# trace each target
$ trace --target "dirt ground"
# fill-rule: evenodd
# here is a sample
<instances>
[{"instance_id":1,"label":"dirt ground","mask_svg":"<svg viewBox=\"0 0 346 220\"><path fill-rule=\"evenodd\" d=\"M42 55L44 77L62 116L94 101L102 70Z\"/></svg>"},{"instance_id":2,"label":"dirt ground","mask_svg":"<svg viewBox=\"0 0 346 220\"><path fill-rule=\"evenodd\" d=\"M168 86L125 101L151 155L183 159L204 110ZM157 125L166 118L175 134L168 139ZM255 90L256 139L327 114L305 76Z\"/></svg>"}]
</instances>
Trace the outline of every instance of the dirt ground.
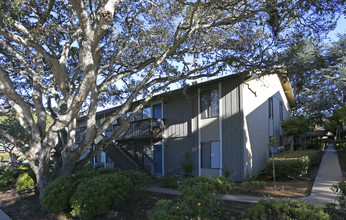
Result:
<instances>
[{"instance_id":1,"label":"dirt ground","mask_svg":"<svg viewBox=\"0 0 346 220\"><path fill-rule=\"evenodd\" d=\"M72 220L73 218L66 217L65 213L48 213L42 210L38 196L34 192L18 193L14 187L7 190L0 191L0 199L1 209L9 215L14 220ZM235 194L259 196L292 197L303 197L309 195L316 175L319 167L314 167L305 178L301 180L283 181L274 183L265 177L260 177L260 179L266 181L267 185L265 189L252 191L245 190L239 185L229 194ZM155 204L159 199L175 199L177 196L143 191L140 197L127 202L118 207L114 208L107 213L107 215L99 216L96 220L111 219L117 220L124 219L147 219L147 213ZM221 201L221 211L213 213L217 219L241 219L241 215L244 210L253 204L225 201Z\"/></svg>"}]
</instances>

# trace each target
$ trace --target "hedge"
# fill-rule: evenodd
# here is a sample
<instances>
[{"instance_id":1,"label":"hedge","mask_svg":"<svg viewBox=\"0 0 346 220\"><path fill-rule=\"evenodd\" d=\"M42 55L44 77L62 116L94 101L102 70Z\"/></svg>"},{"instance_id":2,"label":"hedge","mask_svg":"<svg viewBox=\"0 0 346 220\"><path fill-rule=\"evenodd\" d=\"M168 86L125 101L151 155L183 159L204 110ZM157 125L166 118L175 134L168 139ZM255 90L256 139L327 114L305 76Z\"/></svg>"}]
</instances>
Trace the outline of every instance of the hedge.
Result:
<instances>
[{"instance_id":1,"label":"hedge","mask_svg":"<svg viewBox=\"0 0 346 220\"><path fill-rule=\"evenodd\" d=\"M311 150L301 150L299 151L295 151L291 152L287 151L282 154L275 157L275 174L277 180L282 180L295 179L300 178L306 175L311 167L319 162L319 157L317 151ZM272 170L273 166L272 164L272 160L273 159L269 158L266 164L266 172L268 175L272 175Z\"/></svg>"}]
</instances>

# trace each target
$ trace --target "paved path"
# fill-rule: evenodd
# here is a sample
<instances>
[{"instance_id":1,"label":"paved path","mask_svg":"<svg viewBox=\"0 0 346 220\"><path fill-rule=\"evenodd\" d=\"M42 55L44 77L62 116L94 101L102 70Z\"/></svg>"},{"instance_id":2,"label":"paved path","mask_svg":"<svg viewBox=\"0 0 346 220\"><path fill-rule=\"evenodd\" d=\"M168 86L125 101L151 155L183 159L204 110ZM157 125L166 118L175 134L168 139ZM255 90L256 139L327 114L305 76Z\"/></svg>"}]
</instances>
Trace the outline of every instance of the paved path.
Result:
<instances>
[{"instance_id":1,"label":"paved path","mask_svg":"<svg viewBox=\"0 0 346 220\"><path fill-rule=\"evenodd\" d=\"M323 206L328 203L335 201L336 196L331 189L332 185L336 184L343 179L340 166L337 155L337 153L331 143L326 151L321 161L319 169L316 177L314 183L311 194L312 195L302 198L297 199L318 205ZM237 195L230 195L226 194L221 197L222 199L231 201L244 202L255 203L264 198L264 197L247 196ZM149 191L170 194L179 195L180 193L178 190L163 188L155 186L151 186L151 187L144 188Z\"/></svg>"},{"instance_id":2,"label":"paved path","mask_svg":"<svg viewBox=\"0 0 346 220\"><path fill-rule=\"evenodd\" d=\"M311 203L324 206L327 203L334 202L337 195L332 192L331 187L336 184L340 181L343 181L342 173L341 170L337 154L332 144L330 144L323 157L316 177L314 183L311 193L311 195L301 199L302 200Z\"/></svg>"},{"instance_id":3,"label":"paved path","mask_svg":"<svg viewBox=\"0 0 346 220\"><path fill-rule=\"evenodd\" d=\"M11 220L11 218L4 212L0 209L0 220Z\"/></svg>"}]
</instances>

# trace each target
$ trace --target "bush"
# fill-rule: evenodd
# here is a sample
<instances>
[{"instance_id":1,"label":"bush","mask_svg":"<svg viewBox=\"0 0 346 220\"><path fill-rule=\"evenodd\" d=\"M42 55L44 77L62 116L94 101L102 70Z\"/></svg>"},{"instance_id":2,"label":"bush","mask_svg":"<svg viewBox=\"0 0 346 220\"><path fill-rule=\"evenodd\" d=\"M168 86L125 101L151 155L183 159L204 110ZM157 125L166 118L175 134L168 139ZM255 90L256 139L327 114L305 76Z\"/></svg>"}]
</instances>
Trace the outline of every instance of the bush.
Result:
<instances>
[{"instance_id":1,"label":"bush","mask_svg":"<svg viewBox=\"0 0 346 220\"><path fill-rule=\"evenodd\" d=\"M180 190L182 190L186 187L191 186L196 186L198 187L205 192L207 192L215 194L223 194L233 189L235 185L233 182L228 179L224 177L216 177L212 178L204 176L200 176L200 177L191 178L187 178L185 179L180 187Z\"/></svg>"},{"instance_id":2,"label":"bush","mask_svg":"<svg viewBox=\"0 0 346 220\"><path fill-rule=\"evenodd\" d=\"M0 188L5 188L15 184L16 183L19 176L24 173L29 171L29 168L24 166L19 166L19 167L13 170L9 167L4 168L3 171L2 175L0 177Z\"/></svg>"},{"instance_id":3,"label":"bush","mask_svg":"<svg viewBox=\"0 0 346 220\"><path fill-rule=\"evenodd\" d=\"M275 174L277 180L284 180L291 179L300 178L307 174L308 171L313 165L318 163L319 159L318 152L311 150L307 150L303 151L295 151L291 152L287 151L280 155L275 158ZM273 166L272 163L272 159L268 159L266 166L266 172L268 175L272 175L272 170Z\"/></svg>"},{"instance_id":4,"label":"bush","mask_svg":"<svg viewBox=\"0 0 346 220\"><path fill-rule=\"evenodd\" d=\"M346 149L346 141L344 140L340 141L336 141L335 144L335 149L338 150L342 150Z\"/></svg>"},{"instance_id":5,"label":"bush","mask_svg":"<svg viewBox=\"0 0 346 220\"><path fill-rule=\"evenodd\" d=\"M320 150L324 148L324 141L322 140L315 140L315 141L307 145L307 149L312 150Z\"/></svg>"},{"instance_id":6,"label":"bush","mask_svg":"<svg viewBox=\"0 0 346 220\"><path fill-rule=\"evenodd\" d=\"M137 195L137 194L143 186L148 186L151 184L147 175L143 173L135 171L128 170L126 171L119 171L118 173L119 175L123 175L127 177L131 183L127 187L129 192L128 193L128 197L132 198L133 197Z\"/></svg>"},{"instance_id":7,"label":"bush","mask_svg":"<svg viewBox=\"0 0 346 220\"><path fill-rule=\"evenodd\" d=\"M70 213L74 216L85 218L91 218L95 215L101 214L108 210L111 204L117 204L129 197L132 198L137 195L141 187L149 183L149 179L145 174L132 171L122 171L111 169L102 169L100 170L95 170L83 171L67 176L58 178L49 184L45 189L40 198L44 209L50 212L68 211L72 210Z\"/></svg>"},{"instance_id":8,"label":"bush","mask_svg":"<svg viewBox=\"0 0 346 220\"><path fill-rule=\"evenodd\" d=\"M240 185L244 188L250 191L252 190L256 190L263 189L266 187L266 183L263 181L248 180L246 181L245 181Z\"/></svg>"},{"instance_id":9,"label":"bush","mask_svg":"<svg viewBox=\"0 0 346 220\"><path fill-rule=\"evenodd\" d=\"M86 180L80 183L70 200L72 210L71 212L72 216L77 216L82 218L89 219L96 215L104 214L109 208L111 204L119 204L123 199L129 191L131 184L130 180L126 176L118 174L103 174Z\"/></svg>"},{"instance_id":10,"label":"bush","mask_svg":"<svg viewBox=\"0 0 346 220\"><path fill-rule=\"evenodd\" d=\"M243 218L248 219L294 219L298 220L303 219L301 220L309 219L316 220L329 219L329 215L323 212L322 208L318 206L300 201L294 200L285 200L277 201L274 199L265 199L260 201L256 205L248 209L246 209L243 215Z\"/></svg>"},{"instance_id":11,"label":"bush","mask_svg":"<svg viewBox=\"0 0 346 220\"><path fill-rule=\"evenodd\" d=\"M83 171L67 176L58 178L51 182L44 190L40 197L41 203L43 207L46 211L53 212L66 211L71 207L69 202L71 197L74 193L79 184L85 179L100 175L104 173L110 172L116 172L116 170L110 171L108 168L103 170L93 170Z\"/></svg>"},{"instance_id":12,"label":"bush","mask_svg":"<svg viewBox=\"0 0 346 220\"><path fill-rule=\"evenodd\" d=\"M342 210L346 210L346 183L342 181L341 181L337 184L332 186L332 191L337 194L336 201L337 199L338 204L334 203L332 204L334 205L329 204L329 206L333 206L335 210L337 208L338 208Z\"/></svg>"},{"instance_id":13,"label":"bush","mask_svg":"<svg viewBox=\"0 0 346 220\"><path fill-rule=\"evenodd\" d=\"M162 177L160 180L162 186L165 187L177 189L180 185L183 180L183 178L174 176L170 176L172 177Z\"/></svg>"},{"instance_id":14,"label":"bush","mask_svg":"<svg viewBox=\"0 0 346 220\"><path fill-rule=\"evenodd\" d=\"M44 209L49 212L56 212L68 210L70 206L69 202L71 197L74 193L77 187L82 180L83 179L79 179L76 175L71 175L67 176L58 178L53 181L47 186L46 187L40 197L41 203Z\"/></svg>"},{"instance_id":15,"label":"bush","mask_svg":"<svg viewBox=\"0 0 346 220\"><path fill-rule=\"evenodd\" d=\"M209 217L211 209L212 210L218 207L218 201L217 199L218 195L222 194L230 190L234 187L234 183L229 180L222 177L213 178L205 177L198 177L194 178L188 178L184 180L182 184L179 188L181 190L181 194L179 197L179 201L175 202L167 200L161 200L157 202L155 206L148 214L150 219L204 219Z\"/></svg>"},{"instance_id":16,"label":"bush","mask_svg":"<svg viewBox=\"0 0 346 220\"><path fill-rule=\"evenodd\" d=\"M102 170L100 175L86 179L78 185L76 191L73 195L70 200L72 210L71 212L72 216L76 216L87 219L94 217L92 216L103 214L109 209L111 205L117 205L128 198L133 198L137 196L141 187L149 184L149 178L145 174L133 171L118 171L115 173L111 169L110 171Z\"/></svg>"},{"instance_id":17,"label":"bush","mask_svg":"<svg viewBox=\"0 0 346 220\"><path fill-rule=\"evenodd\" d=\"M16 189L21 192L23 192L29 190L33 190L35 186L35 180L27 173L25 173L21 175L20 176L17 180L16 185Z\"/></svg>"}]
</instances>

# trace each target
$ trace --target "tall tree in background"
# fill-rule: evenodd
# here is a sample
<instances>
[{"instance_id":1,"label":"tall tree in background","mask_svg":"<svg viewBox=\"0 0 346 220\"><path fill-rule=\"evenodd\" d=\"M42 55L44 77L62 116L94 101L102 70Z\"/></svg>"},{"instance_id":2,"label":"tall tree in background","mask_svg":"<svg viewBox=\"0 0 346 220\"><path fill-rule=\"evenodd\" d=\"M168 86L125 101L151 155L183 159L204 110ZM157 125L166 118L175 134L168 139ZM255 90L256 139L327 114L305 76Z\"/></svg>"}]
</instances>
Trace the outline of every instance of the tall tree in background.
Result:
<instances>
[{"instance_id":1,"label":"tall tree in background","mask_svg":"<svg viewBox=\"0 0 346 220\"><path fill-rule=\"evenodd\" d=\"M13 169L15 168L15 164L19 156L18 154L17 156L17 148L16 143L20 142L21 145L25 145L28 141L28 134L26 130L21 126L19 121L17 117L12 113L13 114L9 113L4 117L0 117L0 125L2 129L9 133L14 137L16 138L17 142L13 143L8 139L0 133L0 147L4 149L3 150L9 154L11 167Z\"/></svg>"},{"instance_id":2,"label":"tall tree in background","mask_svg":"<svg viewBox=\"0 0 346 220\"><path fill-rule=\"evenodd\" d=\"M128 121L149 101L154 94L167 88L170 84L200 77L241 71L245 73L254 72L268 73L275 72L277 54L293 42L297 42L307 36L319 36L334 26L339 12L344 10L344 0L304 0L289 1L285 0L221 1L198 0L194 1L174 0L153 0L149 1L121 0L19 0L0 2L0 85L1 111L11 107L17 114L21 125L29 134L28 144L24 145L13 135L0 126L0 130L6 138L17 146L29 160L31 166L37 177L38 187L40 191L55 177L66 175L72 172L99 152L126 127L126 122L107 139L103 139L96 150L90 153L83 160L79 160L96 137L128 110L132 101L139 97L143 98L141 104L136 107ZM107 100L122 104L121 108L108 117L100 126L96 126L96 109ZM87 128L85 137L77 148L73 148L76 125L76 118L82 114L87 114ZM49 161L52 155L54 159L53 177L49 171ZM52 119L51 123L47 123L48 114ZM33 111L38 119L33 118Z\"/></svg>"},{"instance_id":3,"label":"tall tree in background","mask_svg":"<svg viewBox=\"0 0 346 220\"><path fill-rule=\"evenodd\" d=\"M295 92L297 107L296 115L300 114L315 120L315 123L322 124L325 119L331 116L334 110L340 108L345 105L346 99L346 35L339 35L337 40L331 44L321 43L317 40L307 39L301 42L294 43L284 54L283 57L286 69L293 85Z\"/></svg>"}]
</instances>

